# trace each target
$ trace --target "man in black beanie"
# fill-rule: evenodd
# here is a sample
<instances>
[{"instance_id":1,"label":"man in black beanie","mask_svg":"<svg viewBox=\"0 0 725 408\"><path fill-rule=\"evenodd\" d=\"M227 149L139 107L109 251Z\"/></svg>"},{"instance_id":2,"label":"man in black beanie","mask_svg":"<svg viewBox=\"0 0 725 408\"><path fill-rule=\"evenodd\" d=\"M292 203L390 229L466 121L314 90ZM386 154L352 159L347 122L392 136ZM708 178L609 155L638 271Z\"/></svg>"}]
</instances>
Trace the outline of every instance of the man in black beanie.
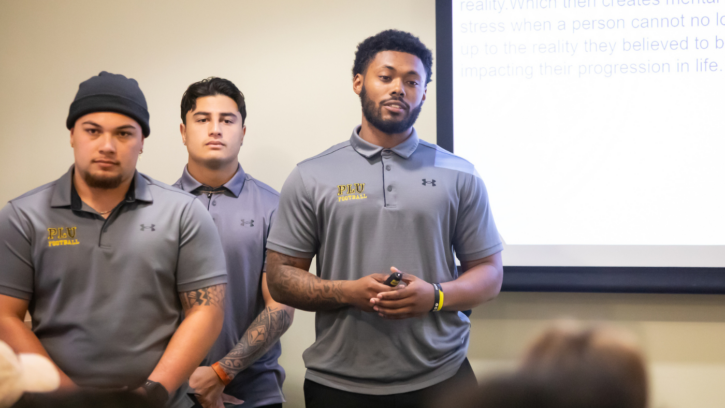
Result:
<instances>
[{"instance_id":1,"label":"man in black beanie","mask_svg":"<svg viewBox=\"0 0 725 408\"><path fill-rule=\"evenodd\" d=\"M59 179L11 200L0 212L0 337L18 353L38 353L50 357L60 371L62 388L131 389L148 396L158 406L189 408L186 381L212 346L222 327L226 281L225 257L215 225L207 210L195 197L154 180L136 171L137 159L150 132L148 106L136 81L119 75L102 72L81 84L66 121L76 163ZM32 331L22 322L27 310L32 316Z\"/></svg>"}]
</instances>

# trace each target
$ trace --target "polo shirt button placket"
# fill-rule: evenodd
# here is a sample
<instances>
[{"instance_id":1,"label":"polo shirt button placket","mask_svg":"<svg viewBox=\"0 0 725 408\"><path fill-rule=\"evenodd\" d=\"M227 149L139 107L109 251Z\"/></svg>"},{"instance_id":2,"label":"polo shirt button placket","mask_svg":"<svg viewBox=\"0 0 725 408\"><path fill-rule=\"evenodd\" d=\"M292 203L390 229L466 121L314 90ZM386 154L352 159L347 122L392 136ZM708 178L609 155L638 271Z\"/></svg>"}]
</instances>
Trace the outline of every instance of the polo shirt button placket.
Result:
<instances>
[{"instance_id":1,"label":"polo shirt button placket","mask_svg":"<svg viewBox=\"0 0 725 408\"><path fill-rule=\"evenodd\" d=\"M396 205L395 194L393 193L394 189L394 173L392 173L392 168L391 161L394 161L395 157L392 150L388 149L384 149L382 152L383 166L384 169L383 174L383 180L385 187L385 192L389 193L391 194L386 194L385 207L395 207Z\"/></svg>"}]
</instances>

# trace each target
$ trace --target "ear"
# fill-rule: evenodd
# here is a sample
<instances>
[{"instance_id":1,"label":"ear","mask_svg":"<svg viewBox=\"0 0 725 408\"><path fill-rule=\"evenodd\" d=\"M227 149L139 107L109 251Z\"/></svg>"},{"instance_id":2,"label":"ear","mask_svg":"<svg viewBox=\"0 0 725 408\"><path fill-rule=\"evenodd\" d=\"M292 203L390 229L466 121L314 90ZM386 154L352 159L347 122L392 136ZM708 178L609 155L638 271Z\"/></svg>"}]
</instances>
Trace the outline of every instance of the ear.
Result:
<instances>
[{"instance_id":1,"label":"ear","mask_svg":"<svg viewBox=\"0 0 725 408\"><path fill-rule=\"evenodd\" d=\"M247 128L246 125L243 125L242 129L242 133L240 142L240 146L243 145L244 137L245 137Z\"/></svg>"},{"instance_id":2,"label":"ear","mask_svg":"<svg viewBox=\"0 0 725 408\"><path fill-rule=\"evenodd\" d=\"M186 138L185 129L185 125L186 124L182 123L180 125L180 133L182 138L182 142L185 146L186 144Z\"/></svg>"},{"instance_id":3,"label":"ear","mask_svg":"<svg viewBox=\"0 0 725 408\"><path fill-rule=\"evenodd\" d=\"M354 76L353 81L353 88L354 92L358 95L361 93L364 82L364 75L359 73Z\"/></svg>"},{"instance_id":4,"label":"ear","mask_svg":"<svg viewBox=\"0 0 725 408\"><path fill-rule=\"evenodd\" d=\"M424 102L426 100L427 94L427 85L424 89L423 97L422 98L421 102Z\"/></svg>"},{"instance_id":5,"label":"ear","mask_svg":"<svg viewBox=\"0 0 725 408\"><path fill-rule=\"evenodd\" d=\"M75 129L74 127L70 129L70 143L71 147L74 147L74 129Z\"/></svg>"}]
</instances>

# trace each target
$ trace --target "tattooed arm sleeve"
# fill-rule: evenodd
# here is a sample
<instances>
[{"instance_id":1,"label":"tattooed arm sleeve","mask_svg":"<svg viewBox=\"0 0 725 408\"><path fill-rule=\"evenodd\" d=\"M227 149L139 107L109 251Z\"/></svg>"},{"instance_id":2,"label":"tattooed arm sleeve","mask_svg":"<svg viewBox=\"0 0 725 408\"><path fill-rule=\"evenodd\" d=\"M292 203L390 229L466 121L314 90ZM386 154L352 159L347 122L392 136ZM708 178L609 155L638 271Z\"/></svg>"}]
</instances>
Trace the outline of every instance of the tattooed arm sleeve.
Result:
<instances>
[{"instance_id":1,"label":"tattooed arm sleeve","mask_svg":"<svg viewBox=\"0 0 725 408\"><path fill-rule=\"evenodd\" d=\"M312 259L297 258L285 255L268 249L267 262L267 272L270 292L276 301L305 311L315 311L332 310L347 306L343 300L343 281L333 281L322 279L308 272Z\"/></svg>"},{"instance_id":2,"label":"tattooed arm sleeve","mask_svg":"<svg viewBox=\"0 0 725 408\"><path fill-rule=\"evenodd\" d=\"M294 314L294 309L273 300L269 293L265 272L262 276L262 291L265 302L265 308L255 319L242 336L239 342L219 363L230 378L234 378L237 374L250 366L276 344L292 323Z\"/></svg>"}]
</instances>

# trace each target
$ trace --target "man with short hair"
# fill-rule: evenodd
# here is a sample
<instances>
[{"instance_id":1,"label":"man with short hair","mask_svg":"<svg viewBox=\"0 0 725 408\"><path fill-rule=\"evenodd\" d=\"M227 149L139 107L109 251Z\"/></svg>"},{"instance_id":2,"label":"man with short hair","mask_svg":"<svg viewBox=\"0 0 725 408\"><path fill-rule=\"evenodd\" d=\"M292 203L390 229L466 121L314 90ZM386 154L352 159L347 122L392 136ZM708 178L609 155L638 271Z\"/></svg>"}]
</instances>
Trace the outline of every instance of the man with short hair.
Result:
<instances>
[{"instance_id":1,"label":"man with short hair","mask_svg":"<svg viewBox=\"0 0 725 408\"><path fill-rule=\"evenodd\" d=\"M190 195L135 171L138 158L150 131L146 100L135 80L103 71L80 85L66 121L74 154L74 165L59 179L11 200L0 212L0 339L20 353L38 353L49 357L60 371L62 388L131 389L148 396L157 406L184 408L193 405L187 396L186 381L217 338L223 323L226 269L219 236L207 211ZM22 322L28 309L32 317L32 331Z\"/></svg>"},{"instance_id":2,"label":"man with short hair","mask_svg":"<svg viewBox=\"0 0 725 408\"><path fill-rule=\"evenodd\" d=\"M280 407L284 399L281 388L286 374L277 361L281 353L280 338L292 323L294 309L274 301L269 293L264 268L267 237L280 198L276 191L244 171L237 158L246 132L246 108L244 96L232 82L225 79L212 77L190 85L182 97L180 134L188 152L188 164L174 186L195 195L211 214L218 229L226 258L228 281L226 316L222 332L203 363L190 378L190 383L201 406L205 408L223 408L223 402L244 403L243 407Z\"/></svg>"},{"instance_id":3,"label":"man with short hair","mask_svg":"<svg viewBox=\"0 0 725 408\"><path fill-rule=\"evenodd\" d=\"M316 342L303 353L306 366L305 396L307 407L422 407L455 386L473 388L477 382L466 357L471 323L463 312L498 295L502 283L501 242L496 229L483 182L470 163L434 145L420 140L413 126L425 100L432 69L432 53L412 34L389 29L359 43L353 70L353 89L362 99L362 124L354 129L351 139L297 165L282 188L279 210L268 241L268 270L270 290L274 299L300 309L316 311ZM384 284L389 272L400 272L404 283L395 288ZM308 273L311 258L317 256L317 276ZM461 271L457 269L453 252L461 262Z\"/></svg>"}]
</instances>

